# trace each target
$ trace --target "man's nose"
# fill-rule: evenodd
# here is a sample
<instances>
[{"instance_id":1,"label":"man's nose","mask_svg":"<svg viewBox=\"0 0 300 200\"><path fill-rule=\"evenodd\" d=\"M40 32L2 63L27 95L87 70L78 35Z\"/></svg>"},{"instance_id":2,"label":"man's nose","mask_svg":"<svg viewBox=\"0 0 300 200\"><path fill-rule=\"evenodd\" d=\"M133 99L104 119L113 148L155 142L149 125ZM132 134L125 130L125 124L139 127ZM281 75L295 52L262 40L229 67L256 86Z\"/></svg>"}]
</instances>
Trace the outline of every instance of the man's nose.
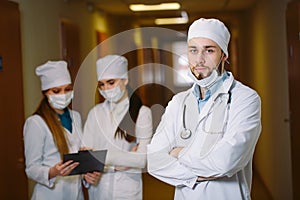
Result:
<instances>
[{"instance_id":1,"label":"man's nose","mask_svg":"<svg viewBox=\"0 0 300 200\"><path fill-rule=\"evenodd\" d=\"M200 64L204 64L205 62L205 56L204 52L200 51L197 55L197 63Z\"/></svg>"}]
</instances>

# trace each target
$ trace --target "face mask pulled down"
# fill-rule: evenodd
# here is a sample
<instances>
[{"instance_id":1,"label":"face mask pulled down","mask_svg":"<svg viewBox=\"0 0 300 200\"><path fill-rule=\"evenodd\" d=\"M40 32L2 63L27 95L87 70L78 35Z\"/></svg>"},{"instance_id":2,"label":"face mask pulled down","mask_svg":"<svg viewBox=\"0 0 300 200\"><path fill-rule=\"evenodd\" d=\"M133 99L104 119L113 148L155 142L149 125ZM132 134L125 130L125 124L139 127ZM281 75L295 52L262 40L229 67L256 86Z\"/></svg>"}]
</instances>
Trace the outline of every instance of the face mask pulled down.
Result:
<instances>
[{"instance_id":1,"label":"face mask pulled down","mask_svg":"<svg viewBox=\"0 0 300 200\"><path fill-rule=\"evenodd\" d=\"M111 102L115 103L119 101L123 96L125 92L125 90L121 90L120 86L118 86L116 87L111 89L105 90L98 89L100 94L106 99Z\"/></svg>"},{"instance_id":2,"label":"face mask pulled down","mask_svg":"<svg viewBox=\"0 0 300 200\"><path fill-rule=\"evenodd\" d=\"M216 83L218 79L222 77L218 75L218 72L215 68L209 76L199 80L199 79L196 78L194 74L193 74L191 70L188 71L188 75L192 80L192 81L198 85L203 88L209 88L214 85L215 81Z\"/></svg>"},{"instance_id":3,"label":"face mask pulled down","mask_svg":"<svg viewBox=\"0 0 300 200\"><path fill-rule=\"evenodd\" d=\"M61 110L65 109L70 103L73 98L74 92L72 91L64 94L58 94L48 95L48 101L53 108Z\"/></svg>"},{"instance_id":4,"label":"face mask pulled down","mask_svg":"<svg viewBox=\"0 0 300 200\"><path fill-rule=\"evenodd\" d=\"M217 71L219 64L220 66L221 60L222 62L223 54L222 56L218 64L217 63L215 70L214 68L210 75L206 77L201 79L197 79L196 77L191 70L188 71L188 75L193 81L195 83L201 87L204 88L209 88L215 84L222 76L219 76L218 69Z\"/></svg>"}]
</instances>

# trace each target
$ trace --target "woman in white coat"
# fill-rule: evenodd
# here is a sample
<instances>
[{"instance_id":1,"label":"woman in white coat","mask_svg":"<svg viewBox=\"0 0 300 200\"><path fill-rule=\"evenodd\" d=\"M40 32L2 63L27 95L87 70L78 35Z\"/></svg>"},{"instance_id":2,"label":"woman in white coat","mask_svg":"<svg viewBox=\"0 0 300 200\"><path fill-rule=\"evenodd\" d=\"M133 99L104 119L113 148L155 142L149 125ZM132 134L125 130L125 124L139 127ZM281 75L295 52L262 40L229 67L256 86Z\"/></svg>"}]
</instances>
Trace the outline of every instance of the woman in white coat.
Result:
<instances>
[{"instance_id":1,"label":"woman in white coat","mask_svg":"<svg viewBox=\"0 0 300 200\"><path fill-rule=\"evenodd\" d=\"M82 127L80 113L67 108L73 97L73 89L69 72L65 61L48 61L48 62L36 68L36 74L40 77L41 81L42 91L44 96L40 104L34 114L27 119L24 125L24 140L26 167L26 173L28 177L36 182L31 199L36 200L78 200L83 199L81 183L82 177L79 175L67 176L79 163L70 161L62 163L63 154L76 152L80 149L81 141ZM101 175L97 172L84 174L84 179L91 184L95 184Z\"/></svg>"},{"instance_id":2,"label":"woman in white coat","mask_svg":"<svg viewBox=\"0 0 300 200\"><path fill-rule=\"evenodd\" d=\"M223 23L216 19L205 19L201 18L191 25L188 32L188 56L190 68L189 76L194 80L193 88L175 95L168 105L151 143L148 147L148 172L159 179L176 187L174 199L180 200L184 199L195 200L251 200L252 160L255 147L261 131L261 117L260 98L256 92L250 88L235 80L232 74L224 70L224 63L228 57L228 52L227 48L230 37L229 32Z\"/></svg>"},{"instance_id":3,"label":"woman in white coat","mask_svg":"<svg viewBox=\"0 0 300 200\"><path fill-rule=\"evenodd\" d=\"M115 200L119 199L138 200L142 200L142 181L141 172L146 166L146 145L149 143L152 136L152 119L151 110L147 107L143 105L139 97L128 88L128 63L125 57L117 55L108 55L96 61L98 84L98 89L101 95L105 98L104 102L97 105L89 112L84 128L83 143L86 147L98 150L104 149L108 150L105 166L105 171L102 175L98 185L90 186L88 191L90 200Z\"/></svg>"}]
</instances>

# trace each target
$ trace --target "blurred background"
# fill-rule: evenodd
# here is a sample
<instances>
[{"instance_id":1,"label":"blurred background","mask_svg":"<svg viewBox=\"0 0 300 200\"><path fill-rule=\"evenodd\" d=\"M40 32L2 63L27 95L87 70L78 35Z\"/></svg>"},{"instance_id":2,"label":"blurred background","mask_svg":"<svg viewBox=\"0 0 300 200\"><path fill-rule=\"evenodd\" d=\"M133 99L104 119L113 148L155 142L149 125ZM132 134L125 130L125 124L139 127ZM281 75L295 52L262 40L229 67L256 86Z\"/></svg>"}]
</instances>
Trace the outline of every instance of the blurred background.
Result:
<instances>
[{"instance_id":1,"label":"blurred background","mask_svg":"<svg viewBox=\"0 0 300 200\"><path fill-rule=\"evenodd\" d=\"M223 21L230 30L231 36L229 51L229 59L230 63L227 67L237 79L255 89L262 97L262 132L256 148L253 165L254 175L252 194L252 200L285 200L300 199L299 181L300 175L300 140L298 120L300 116L299 99L300 75L299 71L300 61L300 0L294 0L147 0L0 0L0 119L1 149L0 154L1 164L0 199L30 199L33 182L27 179L24 170L24 159L22 130L25 119L34 112L42 97L39 80L34 73L35 68L49 60L65 59L68 63L75 86L75 96L72 106L81 113L84 121L90 108L101 100L96 90L96 81L95 63L96 59L109 53L117 53L128 57L130 72L130 83L141 96L144 103L153 109L154 127L158 124L164 108L173 95L189 87L189 81L183 81L186 69L185 58L187 28L194 20L202 17L217 18ZM144 173L144 199L173 199L174 188L159 181ZM136 9L152 7L163 3L173 3L159 10L134 10L134 4L144 4Z\"/></svg>"}]
</instances>

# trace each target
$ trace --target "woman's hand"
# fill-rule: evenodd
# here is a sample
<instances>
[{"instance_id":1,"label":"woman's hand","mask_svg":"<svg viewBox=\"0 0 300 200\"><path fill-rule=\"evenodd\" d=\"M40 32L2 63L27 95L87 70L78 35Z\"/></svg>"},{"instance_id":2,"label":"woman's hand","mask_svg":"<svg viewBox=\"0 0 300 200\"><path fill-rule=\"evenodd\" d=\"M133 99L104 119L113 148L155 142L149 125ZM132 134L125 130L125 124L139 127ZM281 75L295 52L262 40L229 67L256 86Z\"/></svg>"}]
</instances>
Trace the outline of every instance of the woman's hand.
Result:
<instances>
[{"instance_id":1,"label":"woman's hand","mask_svg":"<svg viewBox=\"0 0 300 200\"><path fill-rule=\"evenodd\" d=\"M132 147L131 152L136 152L138 150L139 144L136 144L136 145Z\"/></svg>"},{"instance_id":2,"label":"woman's hand","mask_svg":"<svg viewBox=\"0 0 300 200\"><path fill-rule=\"evenodd\" d=\"M90 150L94 151L94 149L89 147L82 147L81 146L80 151L85 151Z\"/></svg>"},{"instance_id":3,"label":"woman's hand","mask_svg":"<svg viewBox=\"0 0 300 200\"><path fill-rule=\"evenodd\" d=\"M115 166L115 171L125 171L129 169L130 169L130 167L120 166Z\"/></svg>"},{"instance_id":4,"label":"woman's hand","mask_svg":"<svg viewBox=\"0 0 300 200\"><path fill-rule=\"evenodd\" d=\"M61 161L52 167L50 168L49 173L49 179L53 178L57 176L65 176L69 175L71 171L79 165L79 162L74 162L71 160L68 161L64 163Z\"/></svg>"},{"instance_id":5,"label":"woman's hand","mask_svg":"<svg viewBox=\"0 0 300 200\"><path fill-rule=\"evenodd\" d=\"M88 173L84 174L84 178L88 183L92 185L96 185L100 179L101 175L101 174L100 172L96 172L96 171L92 173Z\"/></svg>"}]
</instances>

